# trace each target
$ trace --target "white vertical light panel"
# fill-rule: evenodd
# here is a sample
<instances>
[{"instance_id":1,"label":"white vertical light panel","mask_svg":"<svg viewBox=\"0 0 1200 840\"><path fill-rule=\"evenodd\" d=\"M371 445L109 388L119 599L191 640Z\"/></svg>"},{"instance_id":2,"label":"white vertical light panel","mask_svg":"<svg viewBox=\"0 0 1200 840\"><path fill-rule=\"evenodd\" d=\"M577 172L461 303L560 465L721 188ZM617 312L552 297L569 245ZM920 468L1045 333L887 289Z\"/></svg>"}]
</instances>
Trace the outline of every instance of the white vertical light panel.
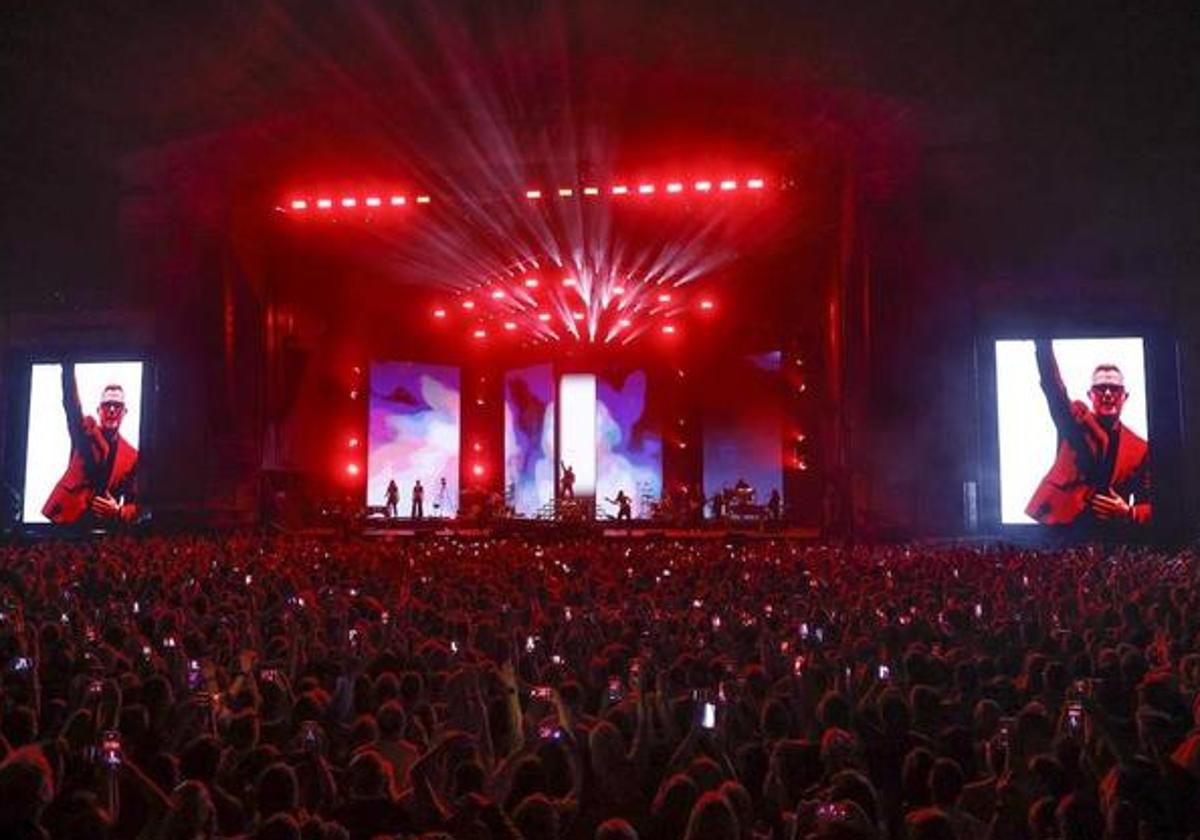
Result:
<instances>
[{"instance_id":1,"label":"white vertical light panel","mask_svg":"<svg viewBox=\"0 0 1200 840\"><path fill-rule=\"evenodd\" d=\"M574 492L578 496L594 496L596 477L596 377L591 374L566 374L561 377L559 392L559 445L560 461L574 470L575 476Z\"/></svg>"}]
</instances>

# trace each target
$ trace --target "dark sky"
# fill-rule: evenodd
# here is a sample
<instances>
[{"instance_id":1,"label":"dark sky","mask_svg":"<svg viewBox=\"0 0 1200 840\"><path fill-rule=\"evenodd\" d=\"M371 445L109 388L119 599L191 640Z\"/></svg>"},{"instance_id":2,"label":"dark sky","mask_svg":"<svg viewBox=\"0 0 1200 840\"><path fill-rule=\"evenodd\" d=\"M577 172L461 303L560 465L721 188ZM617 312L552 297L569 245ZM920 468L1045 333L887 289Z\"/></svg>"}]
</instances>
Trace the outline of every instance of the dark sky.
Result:
<instances>
[{"instance_id":1,"label":"dark sky","mask_svg":"<svg viewBox=\"0 0 1200 840\"><path fill-rule=\"evenodd\" d=\"M1047 216L1071 215L1080 204L1106 224L1137 206L1129 223L1153 228L1168 240L1151 245L1183 253L1194 229L1200 129L1200 6L1186 2L864 2L713 2L709 0L599 0L577 3L497 2L214 2L8 3L0 21L0 88L5 105L0 125L0 185L3 189L4 277L47 270L68 232L111 210L119 198L117 167L123 156L138 149L296 113L335 113L347 107L393 132L419 128L427 111L463 72L486 83L494 108L517 124L561 120L563 107L574 109L576 120L627 124L669 114L692 131L730 132L761 102L759 125L770 125L780 90L809 88L858 91L897 103L921 145L932 220L962 218L981 226L1017 226L1032 201L1045 203ZM109 237L97 231L85 246L103 263ZM26 241L58 227L42 249ZM978 251L1009 248L1003 243L969 246ZM1069 229L1029 233L1062 238Z\"/></svg>"}]
</instances>

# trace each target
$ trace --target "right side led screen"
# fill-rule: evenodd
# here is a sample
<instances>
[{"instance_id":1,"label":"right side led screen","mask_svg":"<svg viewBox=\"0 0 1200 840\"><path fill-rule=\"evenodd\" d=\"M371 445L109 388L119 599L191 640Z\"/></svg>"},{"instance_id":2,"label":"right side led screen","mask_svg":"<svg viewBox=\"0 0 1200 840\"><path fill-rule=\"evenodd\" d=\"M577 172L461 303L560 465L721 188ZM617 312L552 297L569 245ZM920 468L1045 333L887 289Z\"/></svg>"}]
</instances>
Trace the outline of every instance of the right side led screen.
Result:
<instances>
[{"instance_id":1,"label":"right side led screen","mask_svg":"<svg viewBox=\"0 0 1200 840\"><path fill-rule=\"evenodd\" d=\"M765 504L773 490L782 490L783 466L783 410L779 352L773 352L741 357L708 372L703 407L703 476L704 494L708 498L732 489L742 482L752 488L756 504ZM712 507L706 507L706 515L711 515Z\"/></svg>"},{"instance_id":2,"label":"right side led screen","mask_svg":"<svg viewBox=\"0 0 1200 840\"><path fill-rule=\"evenodd\" d=\"M1001 524L1037 524L1070 530L1084 537L1095 529L1113 526L1136 528L1151 524L1152 506L1144 341L1141 337L1017 340L995 341L997 419Z\"/></svg>"}]
</instances>

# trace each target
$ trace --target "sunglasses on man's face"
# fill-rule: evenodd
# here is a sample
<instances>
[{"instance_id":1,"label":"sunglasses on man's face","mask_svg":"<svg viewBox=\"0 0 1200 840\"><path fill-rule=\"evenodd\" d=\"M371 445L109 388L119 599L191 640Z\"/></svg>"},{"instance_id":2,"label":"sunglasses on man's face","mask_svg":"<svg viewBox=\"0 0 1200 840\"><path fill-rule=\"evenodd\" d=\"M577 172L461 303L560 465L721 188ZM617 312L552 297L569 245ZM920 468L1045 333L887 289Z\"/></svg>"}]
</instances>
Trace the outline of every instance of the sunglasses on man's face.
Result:
<instances>
[{"instance_id":1,"label":"sunglasses on man's face","mask_svg":"<svg viewBox=\"0 0 1200 840\"><path fill-rule=\"evenodd\" d=\"M122 413L126 410L124 404L119 402L105 402L100 405L101 410L108 413Z\"/></svg>"},{"instance_id":2,"label":"sunglasses on man's face","mask_svg":"<svg viewBox=\"0 0 1200 840\"><path fill-rule=\"evenodd\" d=\"M1116 384L1096 384L1092 386L1091 390L1099 394L1108 394L1121 395L1125 393L1125 389L1124 386Z\"/></svg>"}]
</instances>

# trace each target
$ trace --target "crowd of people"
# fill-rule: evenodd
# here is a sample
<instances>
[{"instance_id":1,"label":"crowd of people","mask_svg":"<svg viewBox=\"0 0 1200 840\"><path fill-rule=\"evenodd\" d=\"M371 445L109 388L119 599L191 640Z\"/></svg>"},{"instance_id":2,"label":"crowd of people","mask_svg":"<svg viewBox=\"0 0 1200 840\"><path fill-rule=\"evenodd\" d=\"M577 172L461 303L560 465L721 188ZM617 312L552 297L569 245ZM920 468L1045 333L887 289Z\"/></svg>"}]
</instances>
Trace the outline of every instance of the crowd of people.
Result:
<instances>
[{"instance_id":1,"label":"crowd of people","mask_svg":"<svg viewBox=\"0 0 1200 840\"><path fill-rule=\"evenodd\" d=\"M1039 551L1006 547L832 547L784 541L425 539L391 543L241 535L15 544L0 548L0 664L4 665L0 751L0 836L8 838L491 838L495 840L790 840L794 838L1182 838L1200 836L1199 589L1195 554L1096 548Z\"/></svg>"}]
</instances>

